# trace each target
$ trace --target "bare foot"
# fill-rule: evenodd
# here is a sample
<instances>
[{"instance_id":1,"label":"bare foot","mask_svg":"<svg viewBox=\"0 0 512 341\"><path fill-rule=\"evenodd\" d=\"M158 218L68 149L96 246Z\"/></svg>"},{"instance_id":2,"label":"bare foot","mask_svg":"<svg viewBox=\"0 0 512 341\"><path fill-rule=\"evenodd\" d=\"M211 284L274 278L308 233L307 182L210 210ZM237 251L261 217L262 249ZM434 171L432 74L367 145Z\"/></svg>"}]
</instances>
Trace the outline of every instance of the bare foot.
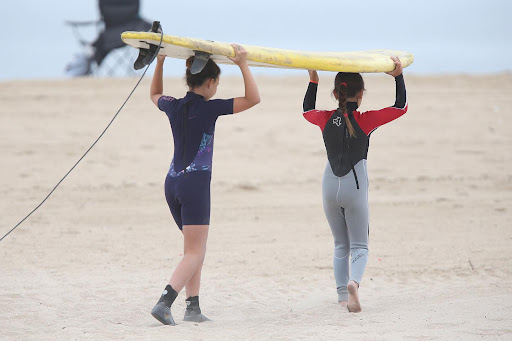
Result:
<instances>
[{"instance_id":1,"label":"bare foot","mask_svg":"<svg viewBox=\"0 0 512 341\"><path fill-rule=\"evenodd\" d=\"M346 301L339 301L340 306L344 308L348 308L347 307L348 302Z\"/></svg>"},{"instance_id":2,"label":"bare foot","mask_svg":"<svg viewBox=\"0 0 512 341\"><path fill-rule=\"evenodd\" d=\"M347 307L350 313L351 312L356 313L362 311L359 299L358 290L358 284L354 281L350 281L347 286L348 292L349 294Z\"/></svg>"}]
</instances>

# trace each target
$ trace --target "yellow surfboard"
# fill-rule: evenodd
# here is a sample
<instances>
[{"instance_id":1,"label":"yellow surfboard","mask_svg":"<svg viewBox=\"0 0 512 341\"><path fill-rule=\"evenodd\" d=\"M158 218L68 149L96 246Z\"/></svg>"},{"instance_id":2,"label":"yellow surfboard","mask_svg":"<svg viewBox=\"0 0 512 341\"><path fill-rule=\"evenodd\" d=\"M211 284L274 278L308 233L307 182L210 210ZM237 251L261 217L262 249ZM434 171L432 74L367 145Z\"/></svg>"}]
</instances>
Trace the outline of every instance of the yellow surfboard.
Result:
<instances>
[{"instance_id":1,"label":"yellow surfboard","mask_svg":"<svg viewBox=\"0 0 512 341\"><path fill-rule=\"evenodd\" d=\"M408 67L413 61L414 57L410 52L394 50L372 50L348 52L313 52L263 47L241 44L247 51L248 64L252 66L314 70L371 73L393 71L394 65L389 56L398 56L402 63L403 67ZM158 53L175 58L186 59L197 51L209 53L215 62L225 64L233 64L227 57L235 56L234 50L229 43L175 36L163 34L161 49ZM150 32L136 32L128 31L121 34L122 41L136 48L148 48L152 45L159 45L162 34Z\"/></svg>"}]
</instances>

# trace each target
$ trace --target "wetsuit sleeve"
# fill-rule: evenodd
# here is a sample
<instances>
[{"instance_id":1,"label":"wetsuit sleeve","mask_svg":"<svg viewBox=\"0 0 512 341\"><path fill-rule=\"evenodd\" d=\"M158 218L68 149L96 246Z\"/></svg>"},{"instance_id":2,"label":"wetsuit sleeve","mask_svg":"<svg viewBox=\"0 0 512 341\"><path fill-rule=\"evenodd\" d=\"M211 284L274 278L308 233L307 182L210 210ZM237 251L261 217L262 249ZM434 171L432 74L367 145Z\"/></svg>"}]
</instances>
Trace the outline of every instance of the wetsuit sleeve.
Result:
<instances>
[{"instance_id":1,"label":"wetsuit sleeve","mask_svg":"<svg viewBox=\"0 0 512 341\"><path fill-rule=\"evenodd\" d=\"M319 126L322 131L323 131L329 119L333 114L334 111L314 110L315 109L311 110L310 110L303 113L304 118L311 123L316 125Z\"/></svg>"},{"instance_id":2,"label":"wetsuit sleeve","mask_svg":"<svg viewBox=\"0 0 512 341\"><path fill-rule=\"evenodd\" d=\"M395 103L392 107L399 108L405 108L407 103L405 84L403 74L401 74L395 78L396 90L396 98Z\"/></svg>"},{"instance_id":3,"label":"wetsuit sleeve","mask_svg":"<svg viewBox=\"0 0 512 341\"><path fill-rule=\"evenodd\" d=\"M233 114L233 107L234 99L232 98L230 99L219 99L206 101L202 103L202 107L200 108L201 116L202 116L201 120L204 129L206 129L214 124L219 116Z\"/></svg>"},{"instance_id":4,"label":"wetsuit sleeve","mask_svg":"<svg viewBox=\"0 0 512 341\"><path fill-rule=\"evenodd\" d=\"M306 120L315 125L319 126L322 131L325 127L327 121L332 114L332 110L331 112L320 110L315 110L317 89L319 84L311 81L310 82L304 98L303 105L303 115Z\"/></svg>"},{"instance_id":5,"label":"wetsuit sleeve","mask_svg":"<svg viewBox=\"0 0 512 341\"><path fill-rule=\"evenodd\" d=\"M176 98L169 96L161 96L158 100L158 108L162 111L166 112L171 111L171 110L175 103Z\"/></svg>"},{"instance_id":6,"label":"wetsuit sleeve","mask_svg":"<svg viewBox=\"0 0 512 341\"><path fill-rule=\"evenodd\" d=\"M213 114L219 116L233 114L233 110L234 100L233 98L229 99L222 99L210 100L206 102L208 106L208 110Z\"/></svg>"},{"instance_id":7,"label":"wetsuit sleeve","mask_svg":"<svg viewBox=\"0 0 512 341\"><path fill-rule=\"evenodd\" d=\"M365 133L369 135L380 126L392 121L406 113L408 108L405 85L403 73L395 78L396 88L396 98L393 106L377 110L360 113L354 112L354 116L358 124Z\"/></svg>"},{"instance_id":8,"label":"wetsuit sleeve","mask_svg":"<svg viewBox=\"0 0 512 341\"><path fill-rule=\"evenodd\" d=\"M317 93L318 83L312 82L310 82L304 98L303 105L303 112L309 111L310 110L315 109L316 101L316 97Z\"/></svg>"}]
</instances>

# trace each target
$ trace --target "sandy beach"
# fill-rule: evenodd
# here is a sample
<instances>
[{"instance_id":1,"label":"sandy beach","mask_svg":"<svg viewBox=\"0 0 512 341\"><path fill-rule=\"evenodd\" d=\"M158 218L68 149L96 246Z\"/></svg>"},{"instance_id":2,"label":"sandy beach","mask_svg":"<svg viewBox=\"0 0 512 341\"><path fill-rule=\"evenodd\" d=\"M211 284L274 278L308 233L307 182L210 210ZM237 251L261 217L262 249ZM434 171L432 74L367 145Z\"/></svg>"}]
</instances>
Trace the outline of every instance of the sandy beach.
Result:
<instances>
[{"instance_id":1,"label":"sandy beach","mask_svg":"<svg viewBox=\"0 0 512 341\"><path fill-rule=\"evenodd\" d=\"M202 283L201 309L214 322L199 324L182 322L185 294L181 293L172 309L178 326L163 326L149 314L183 253L183 237L173 221L164 198L163 183L174 151L168 118L149 101L150 78L146 77L104 137L39 210L0 243L0 340L384 340L512 340L512 74L429 76L408 75L404 70L409 102L408 114L372 133L368 158L370 221L369 260L360 290L363 312L352 315L338 305L332 265L333 239L322 209L321 179L327 161L320 130L302 118L302 102L308 80L306 71L303 77L257 77L262 103L248 111L217 120L212 187L212 217ZM0 213L0 236L4 235L39 203L101 133L137 82L136 78L0 82ZM394 79L386 75L364 75L367 90L360 110L376 109L394 104ZM335 74L321 73L317 108L333 109L338 105L330 95ZM242 96L242 78L222 76L217 98ZM182 78L165 78L163 92L180 98L187 92Z\"/></svg>"}]
</instances>

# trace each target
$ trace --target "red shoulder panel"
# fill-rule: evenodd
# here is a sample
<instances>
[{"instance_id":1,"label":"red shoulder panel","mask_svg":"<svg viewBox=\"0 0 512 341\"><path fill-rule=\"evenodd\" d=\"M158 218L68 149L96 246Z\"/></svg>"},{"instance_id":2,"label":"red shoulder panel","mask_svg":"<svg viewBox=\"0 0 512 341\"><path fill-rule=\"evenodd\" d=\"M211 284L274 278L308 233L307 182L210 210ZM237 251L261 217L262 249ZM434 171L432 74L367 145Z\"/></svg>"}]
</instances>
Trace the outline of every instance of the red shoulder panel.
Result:
<instances>
[{"instance_id":1,"label":"red shoulder panel","mask_svg":"<svg viewBox=\"0 0 512 341\"><path fill-rule=\"evenodd\" d=\"M314 109L314 110L307 111L303 113L305 119L309 121L309 122L318 126L319 126L322 131L324 130L326 124L329 119L333 114L335 110L330 111L318 110Z\"/></svg>"}]
</instances>

